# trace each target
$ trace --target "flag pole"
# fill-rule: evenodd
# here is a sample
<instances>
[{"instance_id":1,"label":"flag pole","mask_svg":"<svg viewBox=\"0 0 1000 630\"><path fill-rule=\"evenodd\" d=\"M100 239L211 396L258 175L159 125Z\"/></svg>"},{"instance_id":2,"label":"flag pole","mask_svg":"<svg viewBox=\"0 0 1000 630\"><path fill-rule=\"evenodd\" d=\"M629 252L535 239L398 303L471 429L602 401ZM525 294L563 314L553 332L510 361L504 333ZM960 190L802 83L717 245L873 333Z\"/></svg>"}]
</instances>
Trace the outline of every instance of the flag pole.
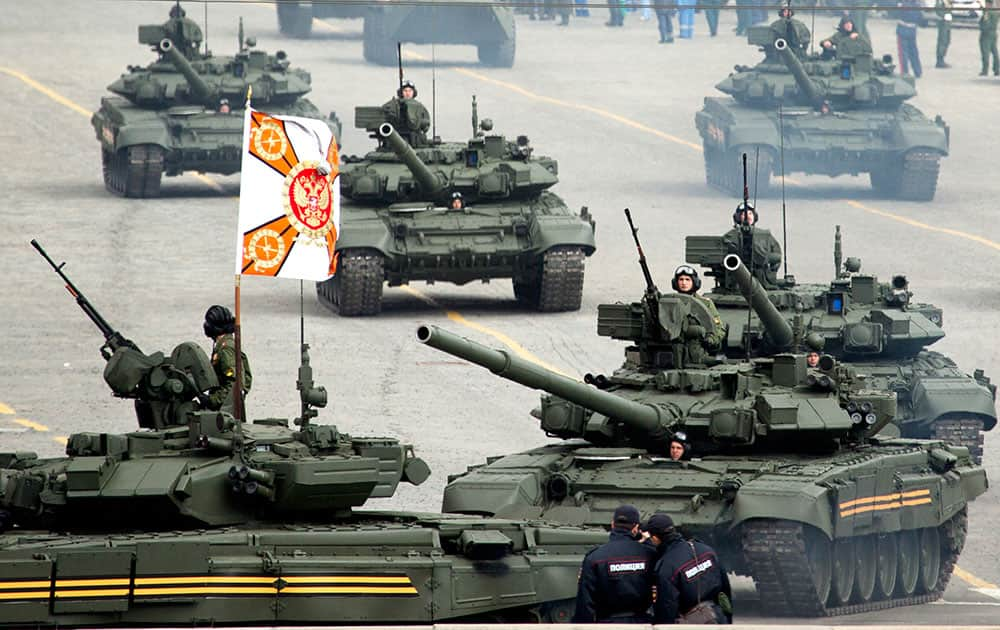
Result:
<instances>
[{"instance_id":1,"label":"flag pole","mask_svg":"<svg viewBox=\"0 0 1000 630\"><path fill-rule=\"evenodd\" d=\"M246 420L242 388L243 384L243 371L241 333L241 272L238 264L234 280L234 301L235 311L234 316L235 320L234 333L235 357L235 380L233 390L233 413L237 426ZM252 85L248 85L245 106L245 110L249 111L251 107Z\"/></svg>"}]
</instances>

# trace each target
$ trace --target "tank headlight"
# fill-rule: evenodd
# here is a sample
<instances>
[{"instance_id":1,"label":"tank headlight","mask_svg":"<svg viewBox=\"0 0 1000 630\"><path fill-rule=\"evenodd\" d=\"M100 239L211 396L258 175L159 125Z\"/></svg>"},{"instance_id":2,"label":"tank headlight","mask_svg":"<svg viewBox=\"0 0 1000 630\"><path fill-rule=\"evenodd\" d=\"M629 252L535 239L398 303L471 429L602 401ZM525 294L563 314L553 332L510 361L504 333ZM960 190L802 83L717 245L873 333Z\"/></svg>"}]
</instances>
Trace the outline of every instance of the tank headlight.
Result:
<instances>
[{"instance_id":1,"label":"tank headlight","mask_svg":"<svg viewBox=\"0 0 1000 630\"><path fill-rule=\"evenodd\" d=\"M865 417L865 421L868 425L872 425L876 423L877 419L877 416L873 413L868 413Z\"/></svg>"},{"instance_id":2,"label":"tank headlight","mask_svg":"<svg viewBox=\"0 0 1000 630\"><path fill-rule=\"evenodd\" d=\"M851 414L851 419L854 424L859 424L863 421L863 417L862 414L856 412Z\"/></svg>"}]
</instances>

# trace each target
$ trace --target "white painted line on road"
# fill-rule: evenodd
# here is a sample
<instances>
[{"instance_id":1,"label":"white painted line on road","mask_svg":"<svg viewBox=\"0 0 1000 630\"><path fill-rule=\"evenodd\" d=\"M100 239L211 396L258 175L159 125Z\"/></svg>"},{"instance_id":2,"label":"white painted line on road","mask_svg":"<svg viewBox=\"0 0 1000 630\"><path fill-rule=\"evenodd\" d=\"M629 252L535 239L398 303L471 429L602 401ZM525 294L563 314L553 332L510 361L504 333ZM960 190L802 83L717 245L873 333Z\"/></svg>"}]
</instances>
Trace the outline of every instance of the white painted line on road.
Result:
<instances>
[{"instance_id":1,"label":"white painted line on road","mask_svg":"<svg viewBox=\"0 0 1000 630\"><path fill-rule=\"evenodd\" d=\"M938 600L937 601L929 602L929 605L936 605L940 606L944 605L949 606L985 606L996 607L1000 606L1000 602L970 602L962 601ZM978 590L977 588L972 590Z\"/></svg>"},{"instance_id":2,"label":"white painted line on road","mask_svg":"<svg viewBox=\"0 0 1000 630\"><path fill-rule=\"evenodd\" d=\"M981 593L990 597L994 599L1000 600L1000 588L975 588L971 590ZM991 605L1000 605L1000 602L996 603Z\"/></svg>"}]
</instances>

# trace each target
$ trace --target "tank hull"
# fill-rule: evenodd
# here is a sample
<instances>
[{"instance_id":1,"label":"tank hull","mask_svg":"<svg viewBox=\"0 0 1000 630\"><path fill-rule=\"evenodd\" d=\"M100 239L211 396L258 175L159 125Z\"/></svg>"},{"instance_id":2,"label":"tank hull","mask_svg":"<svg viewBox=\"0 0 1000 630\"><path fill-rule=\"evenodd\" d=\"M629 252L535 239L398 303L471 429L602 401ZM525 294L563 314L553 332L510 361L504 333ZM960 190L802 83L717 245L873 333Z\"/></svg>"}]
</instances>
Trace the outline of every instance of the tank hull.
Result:
<instances>
[{"instance_id":1,"label":"tank hull","mask_svg":"<svg viewBox=\"0 0 1000 630\"><path fill-rule=\"evenodd\" d=\"M499 458L453 478L444 492L443 511L538 518L574 525L605 525L618 504L635 504L645 518L657 511L667 511L684 532L713 544L729 570L753 577L760 591L781 615L816 615L843 614L930 601L941 596L964 540L966 504L987 490L985 471L971 462L964 450L930 442L887 440L880 444L823 456L771 454L766 457L711 456L678 463L634 449L595 448L584 443L568 442ZM862 601L848 606L854 579L848 580L843 602L828 594L834 568L828 552L840 548L852 559L855 545L865 548L883 538L909 541L914 536L936 536L938 541L926 543L941 559L926 568L935 578L923 586L885 593L868 592ZM792 567L801 559L819 563L802 572L800 585L772 580L773 567L785 563ZM932 470L938 449L954 453L961 463L946 473ZM826 565L812 557L827 552Z\"/></svg>"},{"instance_id":2,"label":"tank hull","mask_svg":"<svg viewBox=\"0 0 1000 630\"><path fill-rule=\"evenodd\" d=\"M743 193L739 156L743 151L749 154L751 179L756 172L758 190L765 193L770 176L779 174L783 158L785 172L827 175L831 176L869 174L876 191L887 196L918 200L931 200L935 192L940 159L948 154L949 144L948 130L943 122L929 119L914 107L904 103L898 110L854 109L825 116L808 108L786 108L780 121L777 110L753 108L730 98L708 97L702 110L696 114L696 125L703 141L706 165L706 178L709 184L737 194ZM752 164L760 150L759 164Z\"/></svg>"},{"instance_id":3,"label":"tank hull","mask_svg":"<svg viewBox=\"0 0 1000 630\"><path fill-rule=\"evenodd\" d=\"M106 186L113 192L130 197L158 197L160 175L175 176L187 171L228 175L241 171L243 111L237 109L227 113L216 112L197 105L177 106L165 109L150 109L137 106L122 97L103 97L101 106L91 119L102 153ZM291 104L266 107L269 113L318 118L325 118L308 99L300 99ZM340 124L333 116L326 119L335 136L339 138ZM140 150L144 158L136 159L136 150Z\"/></svg>"},{"instance_id":4,"label":"tank hull","mask_svg":"<svg viewBox=\"0 0 1000 630\"><path fill-rule=\"evenodd\" d=\"M603 531L530 526L519 522L404 513L360 513L336 525L285 525L278 527L241 527L185 533L167 532L141 534L64 535L16 530L0 537L0 571L5 595L0 604L0 627L252 624L409 623L489 617L514 621L557 620L571 610L567 601L575 596L576 577L584 552L607 539ZM510 552L478 557L467 541L510 539Z\"/></svg>"}]
</instances>

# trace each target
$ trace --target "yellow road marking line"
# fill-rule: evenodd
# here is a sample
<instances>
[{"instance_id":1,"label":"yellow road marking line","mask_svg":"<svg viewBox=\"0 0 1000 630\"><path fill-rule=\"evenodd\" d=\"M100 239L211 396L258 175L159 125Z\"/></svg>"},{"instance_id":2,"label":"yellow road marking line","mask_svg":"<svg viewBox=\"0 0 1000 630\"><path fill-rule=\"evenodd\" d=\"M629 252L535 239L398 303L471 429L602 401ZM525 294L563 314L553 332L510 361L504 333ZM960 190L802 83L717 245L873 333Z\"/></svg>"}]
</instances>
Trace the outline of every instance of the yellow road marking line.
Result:
<instances>
[{"instance_id":1,"label":"yellow road marking line","mask_svg":"<svg viewBox=\"0 0 1000 630\"><path fill-rule=\"evenodd\" d=\"M848 205L861 210L897 221L917 228L949 235L969 240L996 250L1000 250L1000 244L989 239L962 231L944 227L937 226L919 221L900 215L868 206L852 200L847 200Z\"/></svg>"},{"instance_id":2,"label":"yellow road marking line","mask_svg":"<svg viewBox=\"0 0 1000 630\"><path fill-rule=\"evenodd\" d=\"M954 567L954 574L967 583L977 588L995 590L999 588L998 586L980 578L957 566Z\"/></svg>"},{"instance_id":3,"label":"yellow road marking line","mask_svg":"<svg viewBox=\"0 0 1000 630\"><path fill-rule=\"evenodd\" d=\"M4 403L0 402L0 414L12 415L15 413L14 409Z\"/></svg>"},{"instance_id":4,"label":"yellow road marking line","mask_svg":"<svg viewBox=\"0 0 1000 630\"><path fill-rule=\"evenodd\" d=\"M68 591L55 591L55 598L85 598L108 597L127 597L129 594L129 589L111 589Z\"/></svg>"},{"instance_id":5,"label":"yellow road marking line","mask_svg":"<svg viewBox=\"0 0 1000 630\"><path fill-rule=\"evenodd\" d=\"M20 582L15 581L0 583L0 589L20 589L43 588L50 588L50 580L29 580Z\"/></svg>"},{"instance_id":6,"label":"yellow road marking line","mask_svg":"<svg viewBox=\"0 0 1000 630\"><path fill-rule=\"evenodd\" d=\"M68 445L68 437L66 436L56 436L51 439L56 442L64 446Z\"/></svg>"},{"instance_id":7,"label":"yellow road marking line","mask_svg":"<svg viewBox=\"0 0 1000 630\"><path fill-rule=\"evenodd\" d=\"M28 428L32 430L42 432L47 432L51 430L46 426L28 419L24 418L16 418L12 421L15 423Z\"/></svg>"},{"instance_id":8,"label":"yellow road marking line","mask_svg":"<svg viewBox=\"0 0 1000 630\"><path fill-rule=\"evenodd\" d=\"M45 599L49 598L49 590L43 591L21 592L0 593L0 600L31 599Z\"/></svg>"},{"instance_id":9,"label":"yellow road marking line","mask_svg":"<svg viewBox=\"0 0 1000 630\"><path fill-rule=\"evenodd\" d=\"M25 74L11 68L0 66L0 72L18 79L55 101L74 111L83 115L90 119L92 115L90 111L35 80ZM200 173L188 172L184 174L194 177L219 192L225 192L219 183Z\"/></svg>"},{"instance_id":10,"label":"yellow road marking line","mask_svg":"<svg viewBox=\"0 0 1000 630\"><path fill-rule=\"evenodd\" d=\"M509 348L520 357L535 364L569 378L574 378L556 367L547 363L526 349L508 335L467 319L457 311L449 310L432 298L408 285L403 285L401 288L415 297L436 308L443 310L448 318L454 322L492 337Z\"/></svg>"},{"instance_id":11,"label":"yellow road marking line","mask_svg":"<svg viewBox=\"0 0 1000 630\"><path fill-rule=\"evenodd\" d=\"M55 584L56 588L64 588L80 586L128 586L130 582L130 578L101 578L79 579L57 579Z\"/></svg>"}]
</instances>

